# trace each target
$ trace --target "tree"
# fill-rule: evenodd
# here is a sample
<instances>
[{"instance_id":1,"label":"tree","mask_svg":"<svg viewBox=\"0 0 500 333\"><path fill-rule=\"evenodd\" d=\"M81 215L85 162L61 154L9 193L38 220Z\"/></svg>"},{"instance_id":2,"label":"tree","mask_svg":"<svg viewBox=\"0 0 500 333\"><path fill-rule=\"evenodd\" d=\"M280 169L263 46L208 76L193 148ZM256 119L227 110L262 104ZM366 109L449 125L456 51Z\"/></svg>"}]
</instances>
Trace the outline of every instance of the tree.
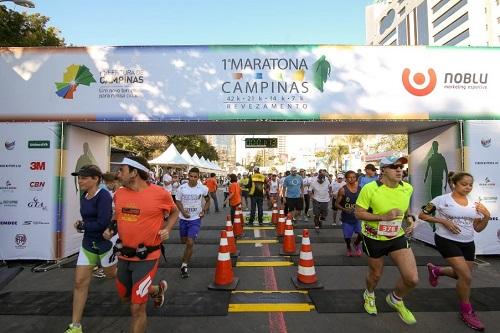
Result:
<instances>
[{"instance_id":1,"label":"tree","mask_svg":"<svg viewBox=\"0 0 500 333\"><path fill-rule=\"evenodd\" d=\"M59 37L60 33L58 29L54 27L46 26L50 18L37 13L33 14L21 13L8 9L4 6L0 5L0 45L4 47L26 47L49 46L65 46L64 38Z\"/></svg>"},{"instance_id":2,"label":"tree","mask_svg":"<svg viewBox=\"0 0 500 333\"><path fill-rule=\"evenodd\" d=\"M186 148L192 156L195 152L199 157L203 156L207 159L210 159L212 161L218 161L219 157L217 152L215 148L210 144L209 144L204 136L196 135L175 135L171 136L168 136L168 141L174 143L177 149L181 152Z\"/></svg>"},{"instance_id":3,"label":"tree","mask_svg":"<svg viewBox=\"0 0 500 333\"><path fill-rule=\"evenodd\" d=\"M405 154L408 152L408 136L405 134L398 134L396 135L386 135L382 136L380 140L376 146L377 151L381 152L388 151L396 151Z\"/></svg>"},{"instance_id":4,"label":"tree","mask_svg":"<svg viewBox=\"0 0 500 333\"><path fill-rule=\"evenodd\" d=\"M337 144L329 146L327 150L316 152L315 157L323 158L328 170L333 163L338 170L342 165L342 156L349 153L349 147L344 144L337 143Z\"/></svg>"}]
</instances>

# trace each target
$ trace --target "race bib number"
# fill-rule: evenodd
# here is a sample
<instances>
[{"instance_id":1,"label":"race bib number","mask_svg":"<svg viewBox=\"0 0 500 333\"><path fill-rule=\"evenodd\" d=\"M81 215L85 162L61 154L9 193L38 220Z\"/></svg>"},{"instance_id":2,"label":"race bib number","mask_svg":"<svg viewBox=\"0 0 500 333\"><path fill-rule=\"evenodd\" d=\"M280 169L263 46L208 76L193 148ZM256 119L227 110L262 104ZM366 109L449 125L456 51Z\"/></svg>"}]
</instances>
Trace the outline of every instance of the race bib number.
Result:
<instances>
[{"instance_id":1,"label":"race bib number","mask_svg":"<svg viewBox=\"0 0 500 333\"><path fill-rule=\"evenodd\" d=\"M188 204L184 205L184 209L191 214L196 214L200 209L200 205L196 203L192 204Z\"/></svg>"},{"instance_id":2,"label":"race bib number","mask_svg":"<svg viewBox=\"0 0 500 333\"><path fill-rule=\"evenodd\" d=\"M388 237L396 237L401 227L402 221L400 220L393 220L391 221L381 221L379 222L378 231L378 235L382 235Z\"/></svg>"}]
</instances>

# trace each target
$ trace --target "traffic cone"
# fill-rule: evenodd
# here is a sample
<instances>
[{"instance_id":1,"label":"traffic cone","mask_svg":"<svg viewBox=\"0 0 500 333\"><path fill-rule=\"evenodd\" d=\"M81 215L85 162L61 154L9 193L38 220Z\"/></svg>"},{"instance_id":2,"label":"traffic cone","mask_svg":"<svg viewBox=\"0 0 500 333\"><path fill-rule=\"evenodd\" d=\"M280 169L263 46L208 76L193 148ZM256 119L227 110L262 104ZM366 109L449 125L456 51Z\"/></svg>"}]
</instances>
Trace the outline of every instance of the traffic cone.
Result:
<instances>
[{"instance_id":1,"label":"traffic cone","mask_svg":"<svg viewBox=\"0 0 500 333\"><path fill-rule=\"evenodd\" d=\"M275 202L273 205L271 220L271 222L274 226L275 225L278 223L279 214L278 210L277 205Z\"/></svg>"},{"instance_id":2,"label":"traffic cone","mask_svg":"<svg viewBox=\"0 0 500 333\"><path fill-rule=\"evenodd\" d=\"M245 220L242 208L241 209L241 205L238 205L235 212L235 217L238 216L240 217L240 221L242 225L242 229L244 230Z\"/></svg>"},{"instance_id":3,"label":"traffic cone","mask_svg":"<svg viewBox=\"0 0 500 333\"><path fill-rule=\"evenodd\" d=\"M293 227L293 225L290 219L287 219L284 234L282 249L280 252L280 255L298 255L298 252L296 251L295 238Z\"/></svg>"},{"instance_id":4,"label":"traffic cone","mask_svg":"<svg viewBox=\"0 0 500 333\"><path fill-rule=\"evenodd\" d=\"M291 277L292 281L297 289L322 289L323 285L318 281L315 270L314 263L308 230L304 228L303 234L299 260L298 265L298 272L296 277Z\"/></svg>"},{"instance_id":5,"label":"traffic cone","mask_svg":"<svg viewBox=\"0 0 500 333\"><path fill-rule=\"evenodd\" d=\"M280 213L280 215L278 219L278 222L276 226L276 233L277 237L281 237L284 235L285 229L285 215Z\"/></svg>"},{"instance_id":6,"label":"traffic cone","mask_svg":"<svg viewBox=\"0 0 500 333\"><path fill-rule=\"evenodd\" d=\"M237 209L234 216L234 220L233 227L234 237L238 238L243 236L243 225L241 221L241 216L242 215L238 214L238 209Z\"/></svg>"},{"instance_id":7,"label":"traffic cone","mask_svg":"<svg viewBox=\"0 0 500 333\"><path fill-rule=\"evenodd\" d=\"M227 238L227 234L225 230L222 230L220 236L220 243L219 247L218 258L215 271L214 282L208 285L208 289L217 290L232 290L236 289L239 279L234 277L232 268L232 264L230 256L228 242Z\"/></svg>"},{"instance_id":8,"label":"traffic cone","mask_svg":"<svg viewBox=\"0 0 500 333\"><path fill-rule=\"evenodd\" d=\"M239 256L239 252L237 249L235 240L233 232L233 227L231 221L231 215L227 215L226 226L226 232L228 243L229 252L232 258L233 257L237 257Z\"/></svg>"}]
</instances>

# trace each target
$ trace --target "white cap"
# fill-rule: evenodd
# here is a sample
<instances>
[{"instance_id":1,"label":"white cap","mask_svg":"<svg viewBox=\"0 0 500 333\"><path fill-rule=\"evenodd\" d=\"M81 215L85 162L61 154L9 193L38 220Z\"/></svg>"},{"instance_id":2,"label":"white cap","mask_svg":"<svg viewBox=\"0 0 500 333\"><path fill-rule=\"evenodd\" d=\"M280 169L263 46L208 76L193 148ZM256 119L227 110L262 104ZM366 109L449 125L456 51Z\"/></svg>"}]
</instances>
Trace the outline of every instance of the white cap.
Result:
<instances>
[{"instance_id":1,"label":"white cap","mask_svg":"<svg viewBox=\"0 0 500 333\"><path fill-rule=\"evenodd\" d=\"M124 165L128 165L140 170L147 172L151 171L147 168L147 167L136 161L128 158L126 157L125 156L121 162L111 162L111 164Z\"/></svg>"}]
</instances>

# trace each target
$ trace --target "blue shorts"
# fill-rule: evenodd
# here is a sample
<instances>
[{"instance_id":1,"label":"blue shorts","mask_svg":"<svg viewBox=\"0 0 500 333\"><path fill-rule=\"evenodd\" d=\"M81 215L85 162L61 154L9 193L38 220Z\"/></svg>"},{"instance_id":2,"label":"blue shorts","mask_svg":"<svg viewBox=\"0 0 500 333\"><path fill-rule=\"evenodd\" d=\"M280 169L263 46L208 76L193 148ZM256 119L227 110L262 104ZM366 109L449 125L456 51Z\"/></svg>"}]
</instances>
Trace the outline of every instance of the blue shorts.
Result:
<instances>
[{"instance_id":1,"label":"blue shorts","mask_svg":"<svg viewBox=\"0 0 500 333\"><path fill-rule=\"evenodd\" d=\"M354 223L349 223L343 222L342 224L343 234L345 239L349 239L352 238L353 233L361 234L361 225L360 221L358 221Z\"/></svg>"},{"instance_id":2,"label":"blue shorts","mask_svg":"<svg viewBox=\"0 0 500 333\"><path fill-rule=\"evenodd\" d=\"M201 219L199 218L195 220L188 220L180 219L179 222L179 227L180 235L181 239L186 237L194 240L197 238L201 225Z\"/></svg>"}]
</instances>

